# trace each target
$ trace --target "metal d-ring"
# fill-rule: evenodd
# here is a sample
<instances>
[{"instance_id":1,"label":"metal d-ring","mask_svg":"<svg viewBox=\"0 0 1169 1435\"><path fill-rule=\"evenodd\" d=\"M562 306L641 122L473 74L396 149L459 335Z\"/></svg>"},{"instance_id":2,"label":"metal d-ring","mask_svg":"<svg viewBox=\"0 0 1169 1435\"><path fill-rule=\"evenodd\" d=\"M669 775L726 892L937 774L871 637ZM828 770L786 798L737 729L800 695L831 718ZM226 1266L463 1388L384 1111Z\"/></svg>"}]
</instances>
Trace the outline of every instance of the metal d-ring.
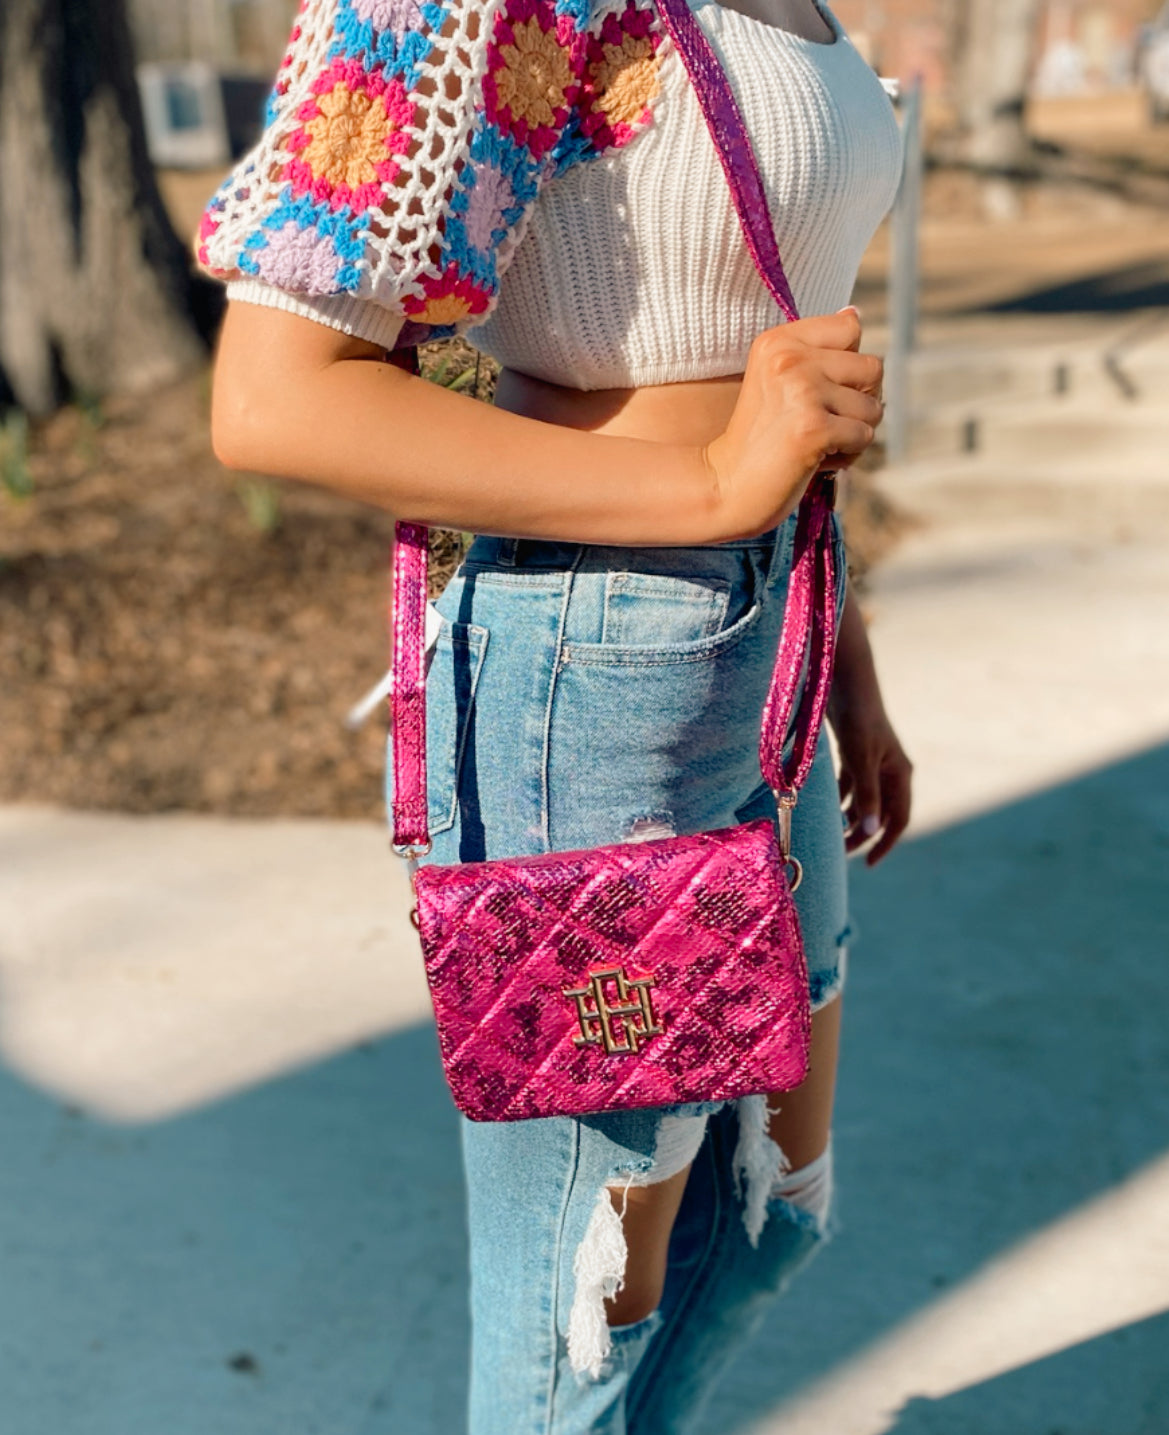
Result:
<instances>
[{"instance_id":1,"label":"metal d-ring","mask_svg":"<svg viewBox=\"0 0 1169 1435\"><path fill-rule=\"evenodd\" d=\"M432 841L428 836L423 844L395 844L391 842L391 848L394 854L407 862L410 882L412 891L416 891L414 881L419 859L429 854L433 846ZM420 932L420 921L416 902L409 910L409 919L415 930Z\"/></svg>"},{"instance_id":2,"label":"metal d-ring","mask_svg":"<svg viewBox=\"0 0 1169 1435\"><path fill-rule=\"evenodd\" d=\"M797 804L797 793L793 790L783 792L773 789L773 795L776 801L779 826L779 848L781 864L788 876L789 890L793 893L798 889L802 881L803 873L802 863L792 855L791 845L792 814Z\"/></svg>"}]
</instances>

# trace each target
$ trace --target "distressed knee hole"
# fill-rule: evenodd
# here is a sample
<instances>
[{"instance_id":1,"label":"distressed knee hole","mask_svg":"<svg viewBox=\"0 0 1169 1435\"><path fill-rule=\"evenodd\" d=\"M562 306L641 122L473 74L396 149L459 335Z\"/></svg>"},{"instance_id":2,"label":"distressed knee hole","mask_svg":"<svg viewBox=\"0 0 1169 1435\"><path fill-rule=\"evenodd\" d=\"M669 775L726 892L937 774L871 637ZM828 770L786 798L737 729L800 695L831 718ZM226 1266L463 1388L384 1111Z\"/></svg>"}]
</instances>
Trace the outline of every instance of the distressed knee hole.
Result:
<instances>
[{"instance_id":1,"label":"distressed knee hole","mask_svg":"<svg viewBox=\"0 0 1169 1435\"><path fill-rule=\"evenodd\" d=\"M732 1170L737 1193L743 1204L742 1218L747 1236L752 1247L757 1247L768 1213L767 1208L772 1189L790 1170L790 1164L780 1146L770 1136L770 1119L773 1114L765 1095L742 1097L737 1103L739 1122L739 1136L732 1161Z\"/></svg>"},{"instance_id":2,"label":"distressed knee hole","mask_svg":"<svg viewBox=\"0 0 1169 1435\"><path fill-rule=\"evenodd\" d=\"M751 1246L757 1247L772 1204L781 1203L788 1218L815 1231L821 1238L829 1233L834 1195L833 1158L831 1139L822 1155L794 1171L783 1150L770 1136L770 1122L773 1112L764 1096L742 1098L738 1103L740 1132L733 1160L733 1170L737 1192L743 1202L743 1222Z\"/></svg>"},{"instance_id":3,"label":"distressed knee hole","mask_svg":"<svg viewBox=\"0 0 1169 1435\"><path fill-rule=\"evenodd\" d=\"M834 1191L834 1169L832 1144L830 1139L828 1145L820 1156L798 1169L787 1173L774 1183L769 1198L772 1202L781 1201L794 1212L810 1219L815 1230L822 1235L827 1233L831 1221Z\"/></svg>"},{"instance_id":4,"label":"distressed knee hole","mask_svg":"<svg viewBox=\"0 0 1169 1435\"><path fill-rule=\"evenodd\" d=\"M611 1349L611 1331L642 1323L650 1317L661 1296L652 1279L645 1281L648 1289L657 1294L644 1310L636 1307L634 1315L611 1324L608 1306L625 1287L629 1255L625 1227L631 1191L656 1187L681 1176L693 1162L705 1136L707 1117L666 1115L660 1119L654 1157L640 1169L618 1173L599 1193L583 1238L574 1256L574 1291L568 1330L568 1353L573 1370L597 1378Z\"/></svg>"},{"instance_id":5,"label":"distressed knee hole","mask_svg":"<svg viewBox=\"0 0 1169 1435\"><path fill-rule=\"evenodd\" d=\"M628 1251L622 1220L608 1188L603 1188L599 1193L583 1238L573 1260L574 1293L568 1328L567 1343L570 1363L574 1371L598 1379L612 1343L605 1305L623 1288Z\"/></svg>"}]
</instances>

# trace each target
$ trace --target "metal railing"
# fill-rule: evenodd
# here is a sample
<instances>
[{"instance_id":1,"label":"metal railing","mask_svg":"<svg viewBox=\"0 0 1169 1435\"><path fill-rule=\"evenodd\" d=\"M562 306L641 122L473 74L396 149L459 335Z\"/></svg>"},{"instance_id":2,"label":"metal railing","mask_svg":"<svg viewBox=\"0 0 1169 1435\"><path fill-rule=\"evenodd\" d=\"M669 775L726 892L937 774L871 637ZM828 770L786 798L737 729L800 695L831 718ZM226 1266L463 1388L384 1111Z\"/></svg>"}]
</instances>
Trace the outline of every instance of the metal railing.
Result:
<instances>
[{"instance_id":1,"label":"metal railing","mask_svg":"<svg viewBox=\"0 0 1169 1435\"><path fill-rule=\"evenodd\" d=\"M891 218L888 285L889 341L886 357L886 450L889 463L903 461L908 453L910 421L910 357L916 347L919 295L919 237L924 159L922 112L922 81L916 76L898 101L902 116L902 175Z\"/></svg>"}]
</instances>

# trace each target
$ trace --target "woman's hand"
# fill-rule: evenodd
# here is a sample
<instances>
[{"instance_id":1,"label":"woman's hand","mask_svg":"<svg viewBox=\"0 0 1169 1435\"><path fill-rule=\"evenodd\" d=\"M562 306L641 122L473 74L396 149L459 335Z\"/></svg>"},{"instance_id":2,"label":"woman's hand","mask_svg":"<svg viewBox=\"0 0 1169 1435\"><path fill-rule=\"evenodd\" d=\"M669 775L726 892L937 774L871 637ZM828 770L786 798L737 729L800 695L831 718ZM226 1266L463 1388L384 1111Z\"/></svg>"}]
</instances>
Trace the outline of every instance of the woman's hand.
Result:
<instances>
[{"instance_id":1,"label":"woman's hand","mask_svg":"<svg viewBox=\"0 0 1169 1435\"><path fill-rule=\"evenodd\" d=\"M819 470L846 468L869 447L884 411L880 398L884 365L878 357L858 353L862 331L858 312L851 307L833 315L786 323L763 332L752 345L735 409L725 431L703 451L727 519L728 537L755 536L781 523L798 504L808 482Z\"/></svg>"},{"instance_id":2,"label":"woman's hand","mask_svg":"<svg viewBox=\"0 0 1169 1435\"><path fill-rule=\"evenodd\" d=\"M874 866L893 848L908 824L910 814L912 765L901 746L884 709L863 618L850 589L842 620L829 712L840 755L840 793L848 824L845 835L846 851L854 853L876 838L865 857L867 865Z\"/></svg>"}]
</instances>

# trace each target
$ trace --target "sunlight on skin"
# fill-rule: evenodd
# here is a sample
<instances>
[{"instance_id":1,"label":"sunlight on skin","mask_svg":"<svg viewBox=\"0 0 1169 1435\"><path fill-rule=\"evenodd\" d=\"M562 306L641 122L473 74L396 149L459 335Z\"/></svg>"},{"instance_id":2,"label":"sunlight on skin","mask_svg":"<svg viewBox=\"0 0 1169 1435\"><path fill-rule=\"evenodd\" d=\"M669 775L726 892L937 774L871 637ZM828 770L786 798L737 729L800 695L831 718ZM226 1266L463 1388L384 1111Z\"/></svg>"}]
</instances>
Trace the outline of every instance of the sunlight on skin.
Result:
<instances>
[{"instance_id":1,"label":"sunlight on skin","mask_svg":"<svg viewBox=\"0 0 1169 1435\"><path fill-rule=\"evenodd\" d=\"M754 1435L881 1435L895 1428L900 1411L910 1399L924 1397L939 1400L1115 1330L1169 1310L1169 1160L1167 1156L998 1257L956 1289L919 1312L855 1358L840 1365L754 1428Z\"/></svg>"},{"instance_id":2,"label":"sunlight on skin","mask_svg":"<svg viewBox=\"0 0 1169 1435\"><path fill-rule=\"evenodd\" d=\"M343 1050L357 1042L429 1020L430 1007L415 934L408 921L409 891L403 866L390 855L384 833L375 823L230 821L194 816L130 819L15 808L0 811L0 1061L29 1083L113 1122L163 1121Z\"/></svg>"}]
</instances>

